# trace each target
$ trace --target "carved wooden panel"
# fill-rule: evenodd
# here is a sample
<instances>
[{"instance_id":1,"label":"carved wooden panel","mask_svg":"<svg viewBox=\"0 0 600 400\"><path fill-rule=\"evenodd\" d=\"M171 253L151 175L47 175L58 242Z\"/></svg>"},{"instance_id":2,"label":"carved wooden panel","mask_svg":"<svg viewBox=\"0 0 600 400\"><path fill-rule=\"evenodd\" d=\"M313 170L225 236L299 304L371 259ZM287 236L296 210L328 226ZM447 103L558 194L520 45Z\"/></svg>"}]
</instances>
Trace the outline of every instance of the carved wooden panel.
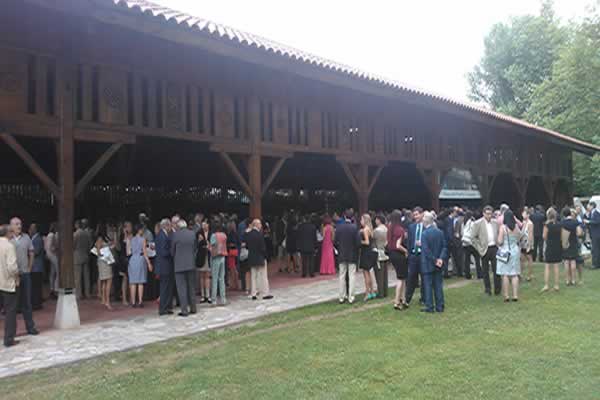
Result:
<instances>
[{"instance_id":1,"label":"carved wooden panel","mask_svg":"<svg viewBox=\"0 0 600 400\"><path fill-rule=\"evenodd\" d=\"M127 124L127 76L126 72L112 68L102 67L100 71L98 99L99 113L100 122L115 125L122 125Z\"/></svg>"},{"instance_id":2,"label":"carved wooden panel","mask_svg":"<svg viewBox=\"0 0 600 400\"><path fill-rule=\"evenodd\" d=\"M319 148L321 144L321 123L320 118L321 114L320 111L314 110L308 110L308 141L307 146L314 148Z\"/></svg>"},{"instance_id":3,"label":"carved wooden panel","mask_svg":"<svg viewBox=\"0 0 600 400\"><path fill-rule=\"evenodd\" d=\"M214 97L215 105L215 127L216 129L215 136L221 137L232 138L234 137L234 128L233 99L231 96L223 94L224 93L215 92Z\"/></svg>"},{"instance_id":4,"label":"carved wooden panel","mask_svg":"<svg viewBox=\"0 0 600 400\"><path fill-rule=\"evenodd\" d=\"M179 131L184 129L183 110L182 87L175 83L171 82L167 83L166 98L166 128Z\"/></svg>"},{"instance_id":5,"label":"carved wooden panel","mask_svg":"<svg viewBox=\"0 0 600 400\"><path fill-rule=\"evenodd\" d=\"M14 117L14 113L24 113L27 108L27 57L25 54L3 49L0 52L0 115Z\"/></svg>"},{"instance_id":6,"label":"carved wooden panel","mask_svg":"<svg viewBox=\"0 0 600 400\"><path fill-rule=\"evenodd\" d=\"M274 132L274 143L281 144L288 144L288 107L280 103L277 102L273 104Z\"/></svg>"}]
</instances>

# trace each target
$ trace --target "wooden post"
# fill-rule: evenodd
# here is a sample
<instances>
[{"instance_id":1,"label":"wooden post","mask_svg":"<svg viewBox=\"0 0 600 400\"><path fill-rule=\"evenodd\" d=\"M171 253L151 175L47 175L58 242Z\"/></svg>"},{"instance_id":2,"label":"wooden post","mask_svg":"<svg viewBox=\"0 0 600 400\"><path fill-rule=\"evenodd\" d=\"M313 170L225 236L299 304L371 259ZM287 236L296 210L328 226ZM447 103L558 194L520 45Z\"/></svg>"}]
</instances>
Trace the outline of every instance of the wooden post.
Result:
<instances>
[{"instance_id":1,"label":"wooden post","mask_svg":"<svg viewBox=\"0 0 600 400\"><path fill-rule=\"evenodd\" d=\"M250 156L248 162L248 166L249 184L251 192L250 205L249 213L251 218L262 218L262 189L261 166L261 158L260 153L254 152Z\"/></svg>"},{"instance_id":2,"label":"wooden post","mask_svg":"<svg viewBox=\"0 0 600 400\"><path fill-rule=\"evenodd\" d=\"M54 327L58 329L66 329L78 327L80 323L79 313L76 296L73 290L75 286L73 258L74 249L73 242L75 196L74 169L74 105L75 87L74 80L75 72L62 63L58 69L58 77L57 81L59 122L58 157L58 170L60 195L57 199L58 220L59 268L59 295L56 307L54 322Z\"/></svg>"},{"instance_id":3,"label":"wooden post","mask_svg":"<svg viewBox=\"0 0 600 400\"><path fill-rule=\"evenodd\" d=\"M368 212L369 208L369 191L368 168L368 164L364 163L361 163L358 168L358 180L359 190L357 194L359 205L359 211L361 215Z\"/></svg>"},{"instance_id":4,"label":"wooden post","mask_svg":"<svg viewBox=\"0 0 600 400\"><path fill-rule=\"evenodd\" d=\"M262 191L261 150L261 140L259 126L259 101L256 97L252 97L250 104L250 113L248 122L250 127L250 139L252 151L247 163L250 191L251 191L250 198L249 216L252 218L262 218Z\"/></svg>"},{"instance_id":5,"label":"wooden post","mask_svg":"<svg viewBox=\"0 0 600 400\"><path fill-rule=\"evenodd\" d=\"M60 73L59 87L60 97L60 122L58 162L59 182L60 195L57 199L59 238L59 274L60 288L69 289L75 288L73 262L73 242L75 186L74 181L74 146L73 123L73 105L74 87L67 70L63 68Z\"/></svg>"}]
</instances>

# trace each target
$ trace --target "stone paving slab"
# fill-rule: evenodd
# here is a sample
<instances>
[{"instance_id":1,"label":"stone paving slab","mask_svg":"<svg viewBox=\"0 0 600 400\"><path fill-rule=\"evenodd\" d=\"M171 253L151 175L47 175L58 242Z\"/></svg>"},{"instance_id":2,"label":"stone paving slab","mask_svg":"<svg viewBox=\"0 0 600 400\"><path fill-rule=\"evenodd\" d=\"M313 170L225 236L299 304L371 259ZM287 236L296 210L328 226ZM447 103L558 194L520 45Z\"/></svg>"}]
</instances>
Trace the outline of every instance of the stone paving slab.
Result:
<instances>
[{"instance_id":1,"label":"stone paving slab","mask_svg":"<svg viewBox=\"0 0 600 400\"><path fill-rule=\"evenodd\" d=\"M309 283L292 287L273 290L274 299L266 301L253 301L245 297L234 299L227 307L199 307L198 314L187 317L149 315L137 317L87 324L75 329L43 332L38 336L20 336L18 346L0 349L0 378L6 377L45 368L83 360L114 352L128 350L148 344L243 323L268 315L337 299L337 278L329 280ZM357 292L364 292L364 282L361 273L356 273ZM391 286L395 286L396 280L395 273L390 271L389 281Z\"/></svg>"},{"instance_id":2,"label":"stone paving slab","mask_svg":"<svg viewBox=\"0 0 600 400\"><path fill-rule=\"evenodd\" d=\"M245 297L235 298L225 307L216 307L198 306L198 314L183 318L174 315L160 317L156 314L106 321L83 325L75 329L46 331L37 336L19 336L20 345L0 349L0 378L87 359L108 353L127 350L149 344L238 324L268 315L337 299L337 278L332 279L272 290L275 299L264 301L253 301ZM357 274L357 291L364 292L364 282L361 274ZM395 283L395 275L390 272L390 282Z\"/></svg>"}]
</instances>

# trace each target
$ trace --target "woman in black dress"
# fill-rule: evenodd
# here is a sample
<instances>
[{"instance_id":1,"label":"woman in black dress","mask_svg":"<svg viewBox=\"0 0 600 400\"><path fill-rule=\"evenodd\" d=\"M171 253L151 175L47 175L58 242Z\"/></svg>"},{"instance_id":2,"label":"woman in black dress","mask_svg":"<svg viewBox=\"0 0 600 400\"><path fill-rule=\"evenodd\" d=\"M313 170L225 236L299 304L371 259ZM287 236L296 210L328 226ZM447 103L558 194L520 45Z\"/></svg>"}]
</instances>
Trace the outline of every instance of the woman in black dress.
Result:
<instances>
[{"instance_id":1,"label":"woman in black dress","mask_svg":"<svg viewBox=\"0 0 600 400\"><path fill-rule=\"evenodd\" d=\"M545 255L544 253L545 267L544 280L545 284L541 292L545 292L549 290L549 278L551 265L554 267L554 290L559 291L559 267L562 260L561 235L562 229L561 225L557 221L557 213L553 208L549 208L546 214L547 220L543 230L543 237L546 244Z\"/></svg>"},{"instance_id":2,"label":"woman in black dress","mask_svg":"<svg viewBox=\"0 0 600 400\"><path fill-rule=\"evenodd\" d=\"M197 237L198 249L196 253L196 258L195 262L198 273L198 287L197 291L199 292L201 299L200 303L211 303L210 288L210 255L208 251L208 243L211 233L211 229L207 220L201 222L201 229L196 233Z\"/></svg>"},{"instance_id":3,"label":"woman in black dress","mask_svg":"<svg viewBox=\"0 0 600 400\"><path fill-rule=\"evenodd\" d=\"M290 215L287 226L286 233L286 251L289 257L288 261L287 270L288 273L293 272L299 272L298 252L297 247L297 220L294 215Z\"/></svg>"},{"instance_id":4,"label":"woman in black dress","mask_svg":"<svg viewBox=\"0 0 600 400\"><path fill-rule=\"evenodd\" d=\"M367 301L375 298L376 294L373 287L373 283L370 271L372 270L377 262L377 252L375 249L375 243L373 239L373 230L370 214L364 214L361 218L360 222L361 226L360 235L361 243L360 252L359 267L363 272L365 284L365 295L364 300Z\"/></svg>"},{"instance_id":5,"label":"woman in black dress","mask_svg":"<svg viewBox=\"0 0 600 400\"><path fill-rule=\"evenodd\" d=\"M562 211L563 220L561 222L562 229L564 230L563 234L568 237L568 247L563 249L563 259L565 267L566 279L566 286L577 284L575 280L577 267L576 266L576 261L578 257L578 237L581 236L582 232L578 222L572 215L571 209L569 207L565 207Z\"/></svg>"}]
</instances>

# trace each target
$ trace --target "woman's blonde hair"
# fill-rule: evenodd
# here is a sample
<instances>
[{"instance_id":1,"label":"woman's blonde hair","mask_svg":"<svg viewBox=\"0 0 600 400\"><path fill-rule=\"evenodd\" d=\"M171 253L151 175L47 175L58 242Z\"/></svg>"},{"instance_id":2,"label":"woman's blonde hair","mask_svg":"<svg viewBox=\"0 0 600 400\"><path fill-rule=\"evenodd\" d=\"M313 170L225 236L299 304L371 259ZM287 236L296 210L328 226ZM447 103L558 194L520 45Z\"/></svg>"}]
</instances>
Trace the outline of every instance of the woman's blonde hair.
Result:
<instances>
[{"instance_id":1,"label":"woman's blonde hair","mask_svg":"<svg viewBox=\"0 0 600 400\"><path fill-rule=\"evenodd\" d=\"M369 231L373 231L373 228L371 220L371 216L368 214L363 214L361 218L361 219L364 223L364 226L368 227L371 230Z\"/></svg>"},{"instance_id":2,"label":"woman's blonde hair","mask_svg":"<svg viewBox=\"0 0 600 400\"><path fill-rule=\"evenodd\" d=\"M557 218L557 213L553 208L549 208L546 213L547 221L548 222L553 221L551 222L556 222Z\"/></svg>"}]
</instances>

